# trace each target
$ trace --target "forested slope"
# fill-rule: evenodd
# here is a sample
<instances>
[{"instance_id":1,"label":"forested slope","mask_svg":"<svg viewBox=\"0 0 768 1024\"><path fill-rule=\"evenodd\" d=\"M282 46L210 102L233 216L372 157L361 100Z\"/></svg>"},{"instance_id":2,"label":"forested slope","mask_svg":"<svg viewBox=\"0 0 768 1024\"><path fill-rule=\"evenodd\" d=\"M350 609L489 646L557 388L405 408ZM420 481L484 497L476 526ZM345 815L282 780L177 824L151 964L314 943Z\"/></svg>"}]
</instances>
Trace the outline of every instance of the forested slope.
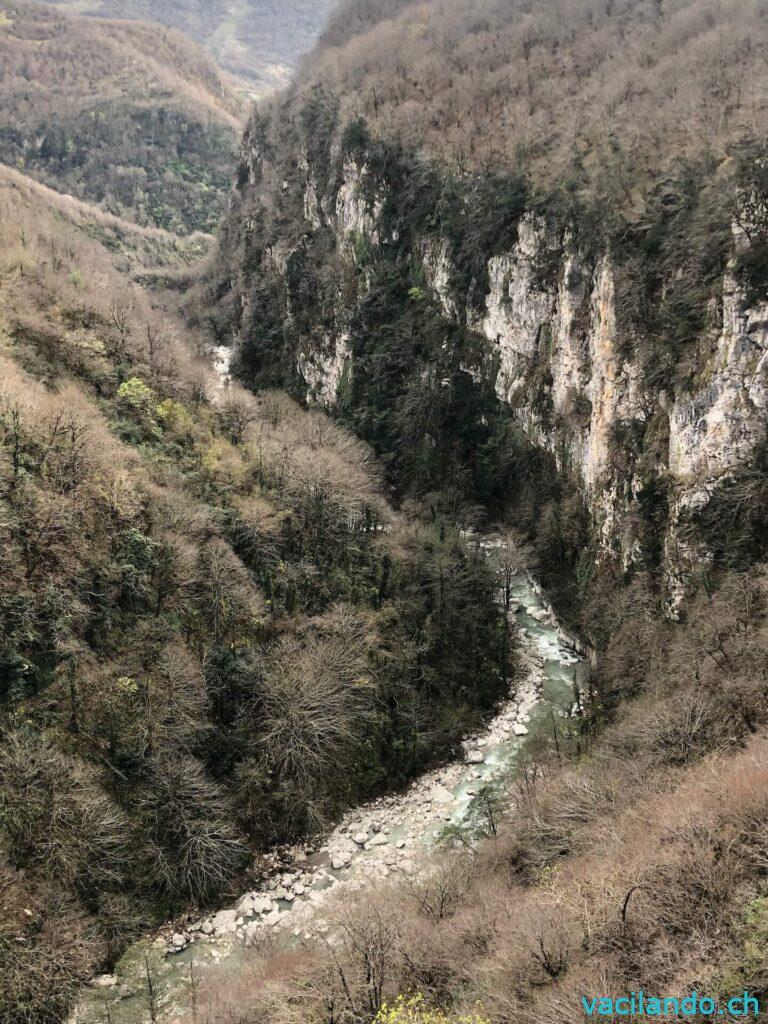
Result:
<instances>
[{"instance_id":1,"label":"forested slope","mask_svg":"<svg viewBox=\"0 0 768 1024\"><path fill-rule=\"evenodd\" d=\"M249 94L261 94L286 86L301 56L310 50L320 35L333 0L169 0L60 0L55 6L62 10L100 17L153 21L181 31L202 46L223 69L240 79Z\"/></svg>"},{"instance_id":2,"label":"forested slope","mask_svg":"<svg viewBox=\"0 0 768 1024\"><path fill-rule=\"evenodd\" d=\"M361 115L376 135L431 156L443 157L464 170L530 169L533 187L610 188L622 211L641 217L649 186L681 158L724 157L726 142L764 134L768 112L765 94L765 7L761 0L738 3L707 0L521 0L463 4L460 0L370 0L345 0L339 6L301 79L304 89L319 85L338 95L344 121Z\"/></svg>"},{"instance_id":3,"label":"forested slope","mask_svg":"<svg viewBox=\"0 0 768 1024\"><path fill-rule=\"evenodd\" d=\"M214 230L224 209L244 106L201 50L179 33L147 24L74 18L44 6L4 0L0 6L0 160L61 191L98 204L107 211L143 225L158 226L180 234Z\"/></svg>"},{"instance_id":4,"label":"forested slope","mask_svg":"<svg viewBox=\"0 0 768 1024\"><path fill-rule=\"evenodd\" d=\"M277 391L255 396L217 382L202 351L171 314L116 270L119 258L92 236L79 204L70 210L15 174L0 176L0 704L0 1018L10 1022L59 1022L81 983L112 963L128 941L181 908L214 900L226 892L260 849L322 827L350 802L403 782L423 765L451 754L463 732L505 692L509 666L505 628L483 558L469 553L447 522L391 511L370 449L318 412L307 412Z\"/></svg>"}]
</instances>

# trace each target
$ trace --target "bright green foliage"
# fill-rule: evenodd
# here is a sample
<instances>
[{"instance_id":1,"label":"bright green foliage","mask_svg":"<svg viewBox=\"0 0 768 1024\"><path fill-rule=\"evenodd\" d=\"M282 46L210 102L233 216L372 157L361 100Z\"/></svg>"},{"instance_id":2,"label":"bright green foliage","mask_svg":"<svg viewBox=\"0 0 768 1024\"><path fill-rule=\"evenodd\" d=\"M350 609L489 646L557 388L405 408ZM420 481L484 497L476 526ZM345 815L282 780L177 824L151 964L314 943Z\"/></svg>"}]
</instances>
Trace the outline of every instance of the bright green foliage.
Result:
<instances>
[{"instance_id":1,"label":"bright green foliage","mask_svg":"<svg viewBox=\"0 0 768 1024\"><path fill-rule=\"evenodd\" d=\"M426 1004L422 995L418 994L413 996L399 996L393 1004L384 1004L375 1018L374 1024L490 1024L489 1018L485 1017L480 1009L468 1014L457 1015L448 1015L442 1010L429 1008Z\"/></svg>"},{"instance_id":2,"label":"bright green foliage","mask_svg":"<svg viewBox=\"0 0 768 1024\"><path fill-rule=\"evenodd\" d=\"M158 405L155 413L157 418L165 430L179 440L186 438L190 439L194 429L194 418L183 404L170 398L166 398Z\"/></svg>"},{"instance_id":3,"label":"bright green foliage","mask_svg":"<svg viewBox=\"0 0 768 1024\"><path fill-rule=\"evenodd\" d=\"M149 412L154 399L154 393L140 378L133 377L120 385L117 394L118 399L132 409L144 413Z\"/></svg>"},{"instance_id":4,"label":"bright green foliage","mask_svg":"<svg viewBox=\"0 0 768 1024\"><path fill-rule=\"evenodd\" d=\"M719 968L708 986L717 997L724 998L743 990L754 992L764 992L768 979L768 898L763 896L752 900L745 908L741 925L738 931L740 950L734 955L727 958L723 966Z\"/></svg>"}]
</instances>

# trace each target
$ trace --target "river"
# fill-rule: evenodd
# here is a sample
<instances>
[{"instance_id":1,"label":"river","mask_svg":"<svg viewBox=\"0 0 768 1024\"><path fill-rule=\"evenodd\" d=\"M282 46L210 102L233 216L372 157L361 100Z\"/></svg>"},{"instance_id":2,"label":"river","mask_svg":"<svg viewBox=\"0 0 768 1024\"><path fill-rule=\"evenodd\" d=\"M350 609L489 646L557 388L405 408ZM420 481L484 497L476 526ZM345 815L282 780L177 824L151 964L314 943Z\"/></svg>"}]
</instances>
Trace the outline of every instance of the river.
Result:
<instances>
[{"instance_id":1,"label":"river","mask_svg":"<svg viewBox=\"0 0 768 1024\"><path fill-rule=\"evenodd\" d=\"M168 929L131 947L116 967L115 974L96 978L71 1018L72 1024L140 1024L153 1018L170 1020L189 1003L191 986L200 984L209 973L221 974L240 965L247 947L269 932L285 936L287 941L310 941L329 932L328 914L340 899L386 878L428 870L429 851L451 826L463 826L476 811L478 793L507 769L530 731L557 728L557 721L571 712L583 663L574 642L565 635L535 583L523 573L513 581L509 627L517 634L521 666L510 696L482 733L465 739L463 758L420 777L404 791L351 810L320 845L308 850L297 846L283 858L257 890L250 890L231 906L209 917ZM478 541L492 561L497 547L491 537Z\"/></svg>"}]
</instances>

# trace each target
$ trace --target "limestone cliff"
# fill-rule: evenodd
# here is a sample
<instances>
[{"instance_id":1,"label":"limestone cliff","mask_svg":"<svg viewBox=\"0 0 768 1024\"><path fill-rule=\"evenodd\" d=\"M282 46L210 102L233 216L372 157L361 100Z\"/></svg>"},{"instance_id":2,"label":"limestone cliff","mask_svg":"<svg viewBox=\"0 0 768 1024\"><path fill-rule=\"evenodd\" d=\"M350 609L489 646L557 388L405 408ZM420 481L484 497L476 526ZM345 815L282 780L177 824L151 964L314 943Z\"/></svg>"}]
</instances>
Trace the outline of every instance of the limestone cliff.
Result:
<instances>
[{"instance_id":1,"label":"limestone cliff","mask_svg":"<svg viewBox=\"0 0 768 1024\"><path fill-rule=\"evenodd\" d=\"M731 258L707 310L705 330L660 382L647 374L649 343L622 322L617 305L617 278L611 246L587 249L567 223L552 224L530 210L521 214L505 245L497 243L468 274L465 258L439 216L405 218L392 174L373 166L366 152L350 153L334 142L320 162L304 148L291 178L249 139L246 143L240 189L225 237L239 308L250 309L253 280L238 264L235 234L242 252L257 249L272 281L284 296L283 353L306 398L334 410L343 382L355 379L357 353L376 345L376 322L362 329L355 318L364 306L376 266L408 267L411 299L430 301L446 330L438 361L490 387L536 446L552 454L558 468L578 482L588 501L599 558L613 558L626 569L643 561L649 544L657 546L673 604L684 594L686 578L712 556L694 522L716 493L756 459L766 442L766 403L768 399L768 306L751 304L732 270L737 251L748 243L735 228ZM276 265L265 217L280 203L298 211L291 237L275 232L286 249L280 265ZM236 345L253 347L253 324L245 314L237 321ZM460 351L450 339L459 328L466 340ZM655 517L649 529L649 506Z\"/></svg>"}]
</instances>

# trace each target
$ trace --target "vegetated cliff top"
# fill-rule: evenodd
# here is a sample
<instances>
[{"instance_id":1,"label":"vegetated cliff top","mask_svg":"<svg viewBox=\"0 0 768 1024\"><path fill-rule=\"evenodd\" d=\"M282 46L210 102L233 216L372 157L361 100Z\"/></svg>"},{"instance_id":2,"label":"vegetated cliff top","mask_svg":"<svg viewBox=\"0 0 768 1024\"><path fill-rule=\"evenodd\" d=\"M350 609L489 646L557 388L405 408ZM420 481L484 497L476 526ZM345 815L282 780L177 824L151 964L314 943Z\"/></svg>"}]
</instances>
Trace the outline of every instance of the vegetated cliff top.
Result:
<instances>
[{"instance_id":1,"label":"vegetated cliff top","mask_svg":"<svg viewBox=\"0 0 768 1024\"><path fill-rule=\"evenodd\" d=\"M285 86L299 58L313 46L321 32L333 0L188 0L60 0L55 6L65 11L75 11L79 14L153 21L181 30L205 48L224 69L244 80L252 92L261 93Z\"/></svg>"},{"instance_id":2,"label":"vegetated cliff top","mask_svg":"<svg viewBox=\"0 0 768 1024\"><path fill-rule=\"evenodd\" d=\"M557 182L566 174L593 179L609 168L629 182L677 157L722 152L728 142L749 132L764 134L768 117L765 83L768 24L766 0L484 0L343 0L299 81L302 92L319 83L341 96L344 119L361 114L377 132L430 155L446 157L463 168L490 170L525 163L540 181Z\"/></svg>"},{"instance_id":3,"label":"vegetated cliff top","mask_svg":"<svg viewBox=\"0 0 768 1024\"><path fill-rule=\"evenodd\" d=\"M177 32L146 24L70 17L43 6L0 0L0 160L128 219L181 232L212 229L219 218L245 107L201 49Z\"/></svg>"}]
</instances>

